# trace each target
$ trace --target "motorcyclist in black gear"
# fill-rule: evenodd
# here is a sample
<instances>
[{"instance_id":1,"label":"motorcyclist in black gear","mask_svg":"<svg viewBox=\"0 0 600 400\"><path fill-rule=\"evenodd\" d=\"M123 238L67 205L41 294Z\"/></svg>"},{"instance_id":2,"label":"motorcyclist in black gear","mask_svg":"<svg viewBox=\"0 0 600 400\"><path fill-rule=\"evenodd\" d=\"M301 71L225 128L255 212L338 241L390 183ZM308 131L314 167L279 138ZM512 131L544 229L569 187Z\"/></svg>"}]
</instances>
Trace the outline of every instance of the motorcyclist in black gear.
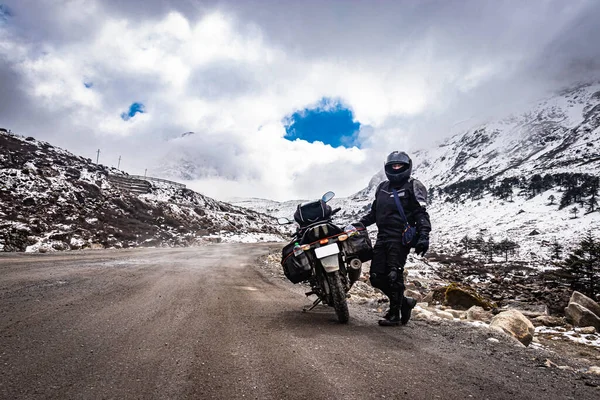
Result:
<instances>
[{"instance_id":1,"label":"motorcyclist in black gear","mask_svg":"<svg viewBox=\"0 0 600 400\"><path fill-rule=\"evenodd\" d=\"M378 322L380 326L396 326L400 324L405 325L410 318L411 312L416 304L416 300L410 297L405 297L403 277L404 266L411 247L402 244L402 237L405 227L405 222L401 216L395 201L392 189L396 190L406 218L411 226L416 227L418 236L415 248L416 254L424 255L428 251L431 226L429 215L426 211L427 191L424 185L418 180L411 178L412 166L412 159L404 152L394 151L388 156L384 165L386 175L388 180L381 183L376 190L375 199L368 214L361 218L360 222L367 226L376 223L378 229L378 233L370 269L370 281L373 286L380 289L390 300L390 309L383 319Z\"/></svg>"}]
</instances>

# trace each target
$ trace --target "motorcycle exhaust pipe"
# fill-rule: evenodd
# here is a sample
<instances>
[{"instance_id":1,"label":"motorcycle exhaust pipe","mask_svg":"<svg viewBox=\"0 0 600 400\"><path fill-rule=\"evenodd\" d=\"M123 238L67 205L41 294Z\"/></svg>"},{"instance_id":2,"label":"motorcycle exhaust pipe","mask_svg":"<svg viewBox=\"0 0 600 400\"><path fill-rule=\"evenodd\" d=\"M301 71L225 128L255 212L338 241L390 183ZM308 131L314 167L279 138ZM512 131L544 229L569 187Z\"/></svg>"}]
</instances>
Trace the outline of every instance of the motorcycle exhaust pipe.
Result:
<instances>
[{"instance_id":1,"label":"motorcycle exhaust pipe","mask_svg":"<svg viewBox=\"0 0 600 400\"><path fill-rule=\"evenodd\" d=\"M355 258L351 260L350 260L347 271L350 282L351 285L359 279L361 275L361 271L362 263L359 259Z\"/></svg>"},{"instance_id":2,"label":"motorcycle exhaust pipe","mask_svg":"<svg viewBox=\"0 0 600 400\"><path fill-rule=\"evenodd\" d=\"M349 264L349 267L355 270L360 270L362 266L362 262L359 259L355 258L356 259L352 259Z\"/></svg>"}]
</instances>

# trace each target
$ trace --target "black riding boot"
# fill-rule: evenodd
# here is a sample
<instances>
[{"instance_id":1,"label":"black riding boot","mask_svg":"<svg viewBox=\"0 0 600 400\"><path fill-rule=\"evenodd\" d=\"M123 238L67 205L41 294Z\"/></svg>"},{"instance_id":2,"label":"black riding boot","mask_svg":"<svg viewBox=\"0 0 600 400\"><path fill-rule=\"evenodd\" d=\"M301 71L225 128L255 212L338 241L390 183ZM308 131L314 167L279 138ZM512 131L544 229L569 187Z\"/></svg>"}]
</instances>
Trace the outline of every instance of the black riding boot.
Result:
<instances>
[{"instance_id":1,"label":"black riding boot","mask_svg":"<svg viewBox=\"0 0 600 400\"><path fill-rule=\"evenodd\" d=\"M411 316L412 309L416 306L417 302L415 298L403 296L400 309L401 313L401 317L400 321L402 325L406 325L409 320Z\"/></svg>"},{"instance_id":2,"label":"black riding boot","mask_svg":"<svg viewBox=\"0 0 600 400\"><path fill-rule=\"evenodd\" d=\"M377 322L381 326L398 326L400 323L400 311L398 307L393 307L395 308L390 308L390 315L389 319L382 319Z\"/></svg>"},{"instance_id":3,"label":"black riding boot","mask_svg":"<svg viewBox=\"0 0 600 400\"><path fill-rule=\"evenodd\" d=\"M383 319L389 320L392 316L391 311L392 310L388 308L388 309L385 314L384 313Z\"/></svg>"},{"instance_id":4,"label":"black riding boot","mask_svg":"<svg viewBox=\"0 0 600 400\"><path fill-rule=\"evenodd\" d=\"M392 293L390 293L390 308L388 312L383 319L378 322L380 326L398 326L400 323L400 309L399 294L395 291Z\"/></svg>"}]
</instances>

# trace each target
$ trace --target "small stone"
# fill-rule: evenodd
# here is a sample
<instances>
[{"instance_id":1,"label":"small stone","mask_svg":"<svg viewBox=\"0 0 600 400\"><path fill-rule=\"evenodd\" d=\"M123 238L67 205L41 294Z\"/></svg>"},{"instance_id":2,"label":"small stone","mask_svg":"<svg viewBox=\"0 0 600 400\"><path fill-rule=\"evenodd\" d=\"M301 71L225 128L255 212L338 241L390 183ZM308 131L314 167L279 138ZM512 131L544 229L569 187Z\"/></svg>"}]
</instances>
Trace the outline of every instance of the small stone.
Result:
<instances>
[{"instance_id":1,"label":"small stone","mask_svg":"<svg viewBox=\"0 0 600 400\"><path fill-rule=\"evenodd\" d=\"M500 341L498 339L494 338L488 338L486 341L490 343L499 343Z\"/></svg>"},{"instance_id":2,"label":"small stone","mask_svg":"<svg viewBox=\"0 0 600 400\"><path fill-rule=\"evenodd\" d=\"M598 375L600 375L600 367L598 366L592 366L585 372L588 373Z\"/></svg>"},{"instance_id":3,"label":"small stone","mask_svg":"<svg viewBox=\"0 0 600 400\"><path fill-rule=\"evenodd\" d=\"M595 327L593 326L586 326L588 327L584 327L577 329L578 332L582 334L595 334L597 331Z\"/></svg>"}]
</instances>

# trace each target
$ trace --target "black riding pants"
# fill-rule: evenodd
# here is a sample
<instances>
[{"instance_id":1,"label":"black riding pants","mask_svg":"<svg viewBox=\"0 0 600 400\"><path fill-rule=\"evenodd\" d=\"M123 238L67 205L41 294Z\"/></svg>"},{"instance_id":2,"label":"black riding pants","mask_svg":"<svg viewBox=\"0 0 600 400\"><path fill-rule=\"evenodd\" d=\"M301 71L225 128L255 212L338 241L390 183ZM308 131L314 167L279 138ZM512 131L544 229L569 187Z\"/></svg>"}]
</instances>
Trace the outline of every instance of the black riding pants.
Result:
<instances>
[{"instance_id":1,"label":"black riding pants","mask_svg":"<svg viewBox=\"0 0 600 400\"><path fill-rule=\"evenodd\" d=\"M411 248L401 244L400 240L391 241L377 240L373 250L373 258L371 262L370 273L370 279L372 286L381 290L390 299L390 309L400 306L405 288L403 275L404 267L406 260ZM398 270L398 278L396 282L391 282L388 277L389 272L393 269Z\"/></svg>"}]
</instances>

